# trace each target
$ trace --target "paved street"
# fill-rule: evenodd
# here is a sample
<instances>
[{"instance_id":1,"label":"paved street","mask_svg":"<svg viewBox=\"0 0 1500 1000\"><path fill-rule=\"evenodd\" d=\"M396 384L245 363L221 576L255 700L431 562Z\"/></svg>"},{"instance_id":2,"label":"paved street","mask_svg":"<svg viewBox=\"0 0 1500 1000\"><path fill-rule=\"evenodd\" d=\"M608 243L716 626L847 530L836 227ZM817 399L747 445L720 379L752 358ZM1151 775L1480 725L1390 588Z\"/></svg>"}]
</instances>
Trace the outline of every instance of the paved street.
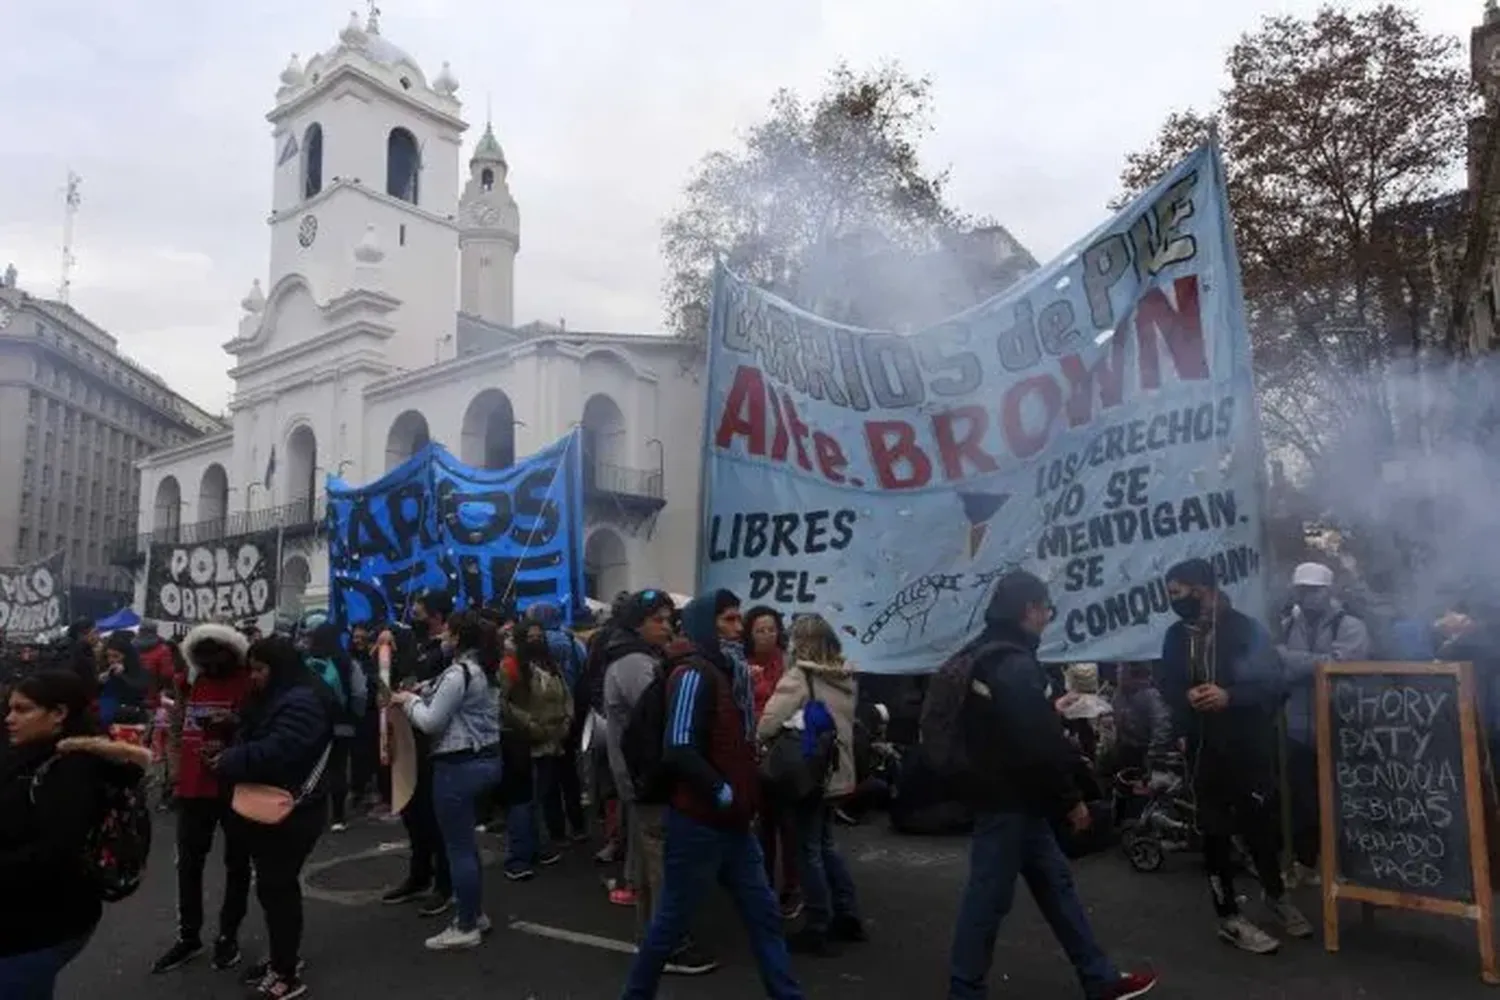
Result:
<instances>
[{"instance_id":1,"label":"paved street","mask_svg":"<svg viewBox=\"0 0 1500 1000\"><path fill-rule=\"evenodd\" d=\"M426 952L420 941L435 928L408 907L382 907L373 895L401 872L400 826L367 821L341 836L325 835L308 878L318 899L308 903L307 978L316 995L367 1000L479 997L526 1000L606 1000L616 995L627 966L632 913L607 905L599 871L582 849L528 884L508 884L492 867L487 880L488 911L503 927L476 952L444 955ZM1221 996L1245 1000L1395 1000L1426 995L1462 1000L1495 995L1479 983L1473 935L1466 924L1383 912L1371 928L1361 928L1357 911L1347 914L1342 954L1328 956L1317 943L1293 943L1275 957L1257 958L1232 951L1216 942L1205 890L1189 857L1173 858L1163 874L1137 875L1113 854L1082 863L1078 877L1100 933L1121 964L1150 963L1164 973L1156 997L1173 998ZM905 838L870 826L841 832L872 926L873 942L830 959L800 959L796 966L809 996L825 1000L942 997L947 940L965 872L965 840ZM163 823L149 883L135 898L109 909L99 934L61 982L60 998L212 1000L242 996L235 980L200 962L162 978L147 975L148 964L170 941L173 919L170 825ZM1077 994L1067 965L1023 890L1019 907L997 947L992 996L1063 999ZM726 960L726 968L702 980L667 979L660 995L665 1000L757 1000L762 997L732 913L720 903L703 923L702 937ZM255 956L262 948L258 910L253 903L246 952ZM1308 914L1318 922L1314 898L1307 898Z\"/></svg>"}]
</instances>

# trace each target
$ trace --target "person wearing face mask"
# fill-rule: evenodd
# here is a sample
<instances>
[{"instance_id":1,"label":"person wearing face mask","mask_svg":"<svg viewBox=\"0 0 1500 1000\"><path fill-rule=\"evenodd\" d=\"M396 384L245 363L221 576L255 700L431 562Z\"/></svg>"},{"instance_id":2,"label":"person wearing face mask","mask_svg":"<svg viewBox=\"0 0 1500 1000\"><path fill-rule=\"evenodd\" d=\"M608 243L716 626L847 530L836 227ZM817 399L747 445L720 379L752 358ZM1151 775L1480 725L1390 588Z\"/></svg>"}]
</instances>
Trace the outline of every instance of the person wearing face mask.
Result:
<instances>
[{"instance_id":1,"label":"person wearing face mask","mask_svg":"<svg viewBox=\"0 0 1500 1000\"><path fill-rule=\"evenodd\" d=\"M1273 917L1289 936L1305 938L1313 934L1309 922L1286 897L1277 856L1276 769L1276 719L1284 689L1273 639L1261 624L1234 609L1218 586L1213 565L1200 558L1175 564L1166 574L1166 590L1178 620L1169 627L1164 638L1159 687L1173 713L1175 730L1185 743L1208 873L1221 939L1249 953L1268 954L1278 950L1280 942L1241 914L1233 884L1233 836L1240 835L1249 851Z\"/></svg>"},{"instance_id":2,"label":"person wearing face mask","mask_svg":"<svg viewBox=\"0 0 1500 1000\"><path fill-rule=\"evenodd\" d=\"M407 876L402 883L384 893L381 901L394 906L421 899L418 912L423 916L434 917L446 914L452 905L452 882L432 799L431 737L417 728L413 733L416 752L416 784L410 800L401 815L411 846L411 862ZM412 689L436 680L445 673L452 655L448 637L447 619L453 614L453 599L447 592L434 590L424 593L414 602L412 610L412 630L417 639L417 651L412 662L412 670L399 682L402 687Z\"/></svg>"},{"instance_id":3,"label":"person wearing face mask","mask_svg":"<svg viewBox=\"0 0 1500 1000\"><path fill-rule=\"evenodd\" d=\"M1292 815L1292 846L1295 859L1293 874L1299 883L1316 884L1320 837L1317 758L1314 716L1314 683L1318 663L1360 661L1370 659L1370 635L1364 621L1347 611L1334 595L1334 574L1328 566L1311 562L1296 566L1292 580L1294 604L1281 623L1281 642L1278 646L1286 684L1287 765Z\"/></svg>"}]
</instances>

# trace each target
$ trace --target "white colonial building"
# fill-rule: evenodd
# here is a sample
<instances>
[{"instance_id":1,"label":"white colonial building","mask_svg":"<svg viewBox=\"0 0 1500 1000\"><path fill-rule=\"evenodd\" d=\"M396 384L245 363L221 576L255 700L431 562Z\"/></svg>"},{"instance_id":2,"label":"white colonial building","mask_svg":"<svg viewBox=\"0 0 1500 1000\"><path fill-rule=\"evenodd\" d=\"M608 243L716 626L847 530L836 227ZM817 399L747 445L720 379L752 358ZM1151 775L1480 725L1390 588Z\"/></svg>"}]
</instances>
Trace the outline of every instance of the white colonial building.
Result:
<instances>
[{"instance_id":1,"label":"white colonial building","mask_svg":"<svg viewBox=\"0 0 1500 1000\"><path fill-rule=\"evenodd\" d=\"M285 540L281 570L283 611L318 604L327 594L328 570L321 528L323 481L330 472L356 484L374 480L433 439L473 464L500 468L580 426L584 429L587 509L586 573L591 594L607 599L620 589L653 586L692 590L703 395L687 347L668 336L578 333L554 326L514 324L514 261L520 245L518 207L508 188L506 158L488 123L465 168L458 84L447 64L430 80L411 57L382 36L374 14L364 25L352 18L333 48L283 70L272 111L274 180L268 274L250 287L238 331L223 347L232 357L231 430L154 454L141 463L139 539L120 554L139 565L146 540L196 541L281 525Z\"/></svg>"}]
</instances>

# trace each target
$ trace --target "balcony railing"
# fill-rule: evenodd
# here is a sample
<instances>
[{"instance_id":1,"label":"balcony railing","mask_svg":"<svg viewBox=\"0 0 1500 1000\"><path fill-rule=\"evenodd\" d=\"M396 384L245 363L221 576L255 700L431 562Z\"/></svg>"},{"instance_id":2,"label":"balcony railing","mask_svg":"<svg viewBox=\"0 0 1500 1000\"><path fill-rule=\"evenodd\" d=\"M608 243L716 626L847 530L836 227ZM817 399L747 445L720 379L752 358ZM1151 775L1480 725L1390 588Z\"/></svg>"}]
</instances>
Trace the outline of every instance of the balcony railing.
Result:
<instances>
[{"instance_id":1,"label":"balcony railing","mask_svg":"<svg viewBox=\"0 0 1500 1000\"><path fill-rule=\"evenodd\" d=\"M202 544L229 537L281 529L289 536L296 537L321 530L326 510L326 497L322 496L273 507L230 513L223 517L161 528L150 532L124 536L108 542L110 560L113 564L127 566L137 563L151 544Z\"/></svg>"},{"instance_id":2,"label":"balcony railing","mask_svg":"<svg viewBox=\"0 0 1500 1000\"><path fill-rule=\"evenodd\" d=\"M608 494L661 504L665 502L663 475L661 469L638 469L601 462L592 462L584 466L584 487L586 495L599 494Z\"/></svg>"},{"instance_id":3,"label":"balcony railing","mask_svg":"<svg viewBox=\"0 0 1500 1000\"><path fill-rule=\"evenodd\" d=\"M201 544L239 535L282 529L291 538L322 531L326 508L326 494L311 500L304 500L269 508L229 513L225 517L194 522L116 538L107 543L111 564L128 567L138 565L151 544ZM665 505L663 472L659 469L639 469L602 462L591 462L584 466L584 491L586 500L606 500L654 511Z\"/></svg>"}]
</instances>

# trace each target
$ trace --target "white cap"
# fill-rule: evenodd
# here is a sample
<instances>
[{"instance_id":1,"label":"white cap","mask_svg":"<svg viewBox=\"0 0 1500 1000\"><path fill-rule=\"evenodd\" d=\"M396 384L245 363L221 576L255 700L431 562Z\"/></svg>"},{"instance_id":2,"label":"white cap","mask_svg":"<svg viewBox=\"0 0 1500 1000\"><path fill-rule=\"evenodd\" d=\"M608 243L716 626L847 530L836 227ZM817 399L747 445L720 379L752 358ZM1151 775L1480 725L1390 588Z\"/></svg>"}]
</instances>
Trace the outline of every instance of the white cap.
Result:
<instances>
[{"instance_id":1,"label":"white cap","mask_svg":"<svg viewBox=\"0 0 1500 1000\"><path fill-rule=\"evenodd\" d=\"M1303 586L1332 587L1334 580L1334 576L1331 569L1319 563L1309 562L1298 565L1295 569L1292 580L1292 586Z\"/></svg>"}]
</instances>

